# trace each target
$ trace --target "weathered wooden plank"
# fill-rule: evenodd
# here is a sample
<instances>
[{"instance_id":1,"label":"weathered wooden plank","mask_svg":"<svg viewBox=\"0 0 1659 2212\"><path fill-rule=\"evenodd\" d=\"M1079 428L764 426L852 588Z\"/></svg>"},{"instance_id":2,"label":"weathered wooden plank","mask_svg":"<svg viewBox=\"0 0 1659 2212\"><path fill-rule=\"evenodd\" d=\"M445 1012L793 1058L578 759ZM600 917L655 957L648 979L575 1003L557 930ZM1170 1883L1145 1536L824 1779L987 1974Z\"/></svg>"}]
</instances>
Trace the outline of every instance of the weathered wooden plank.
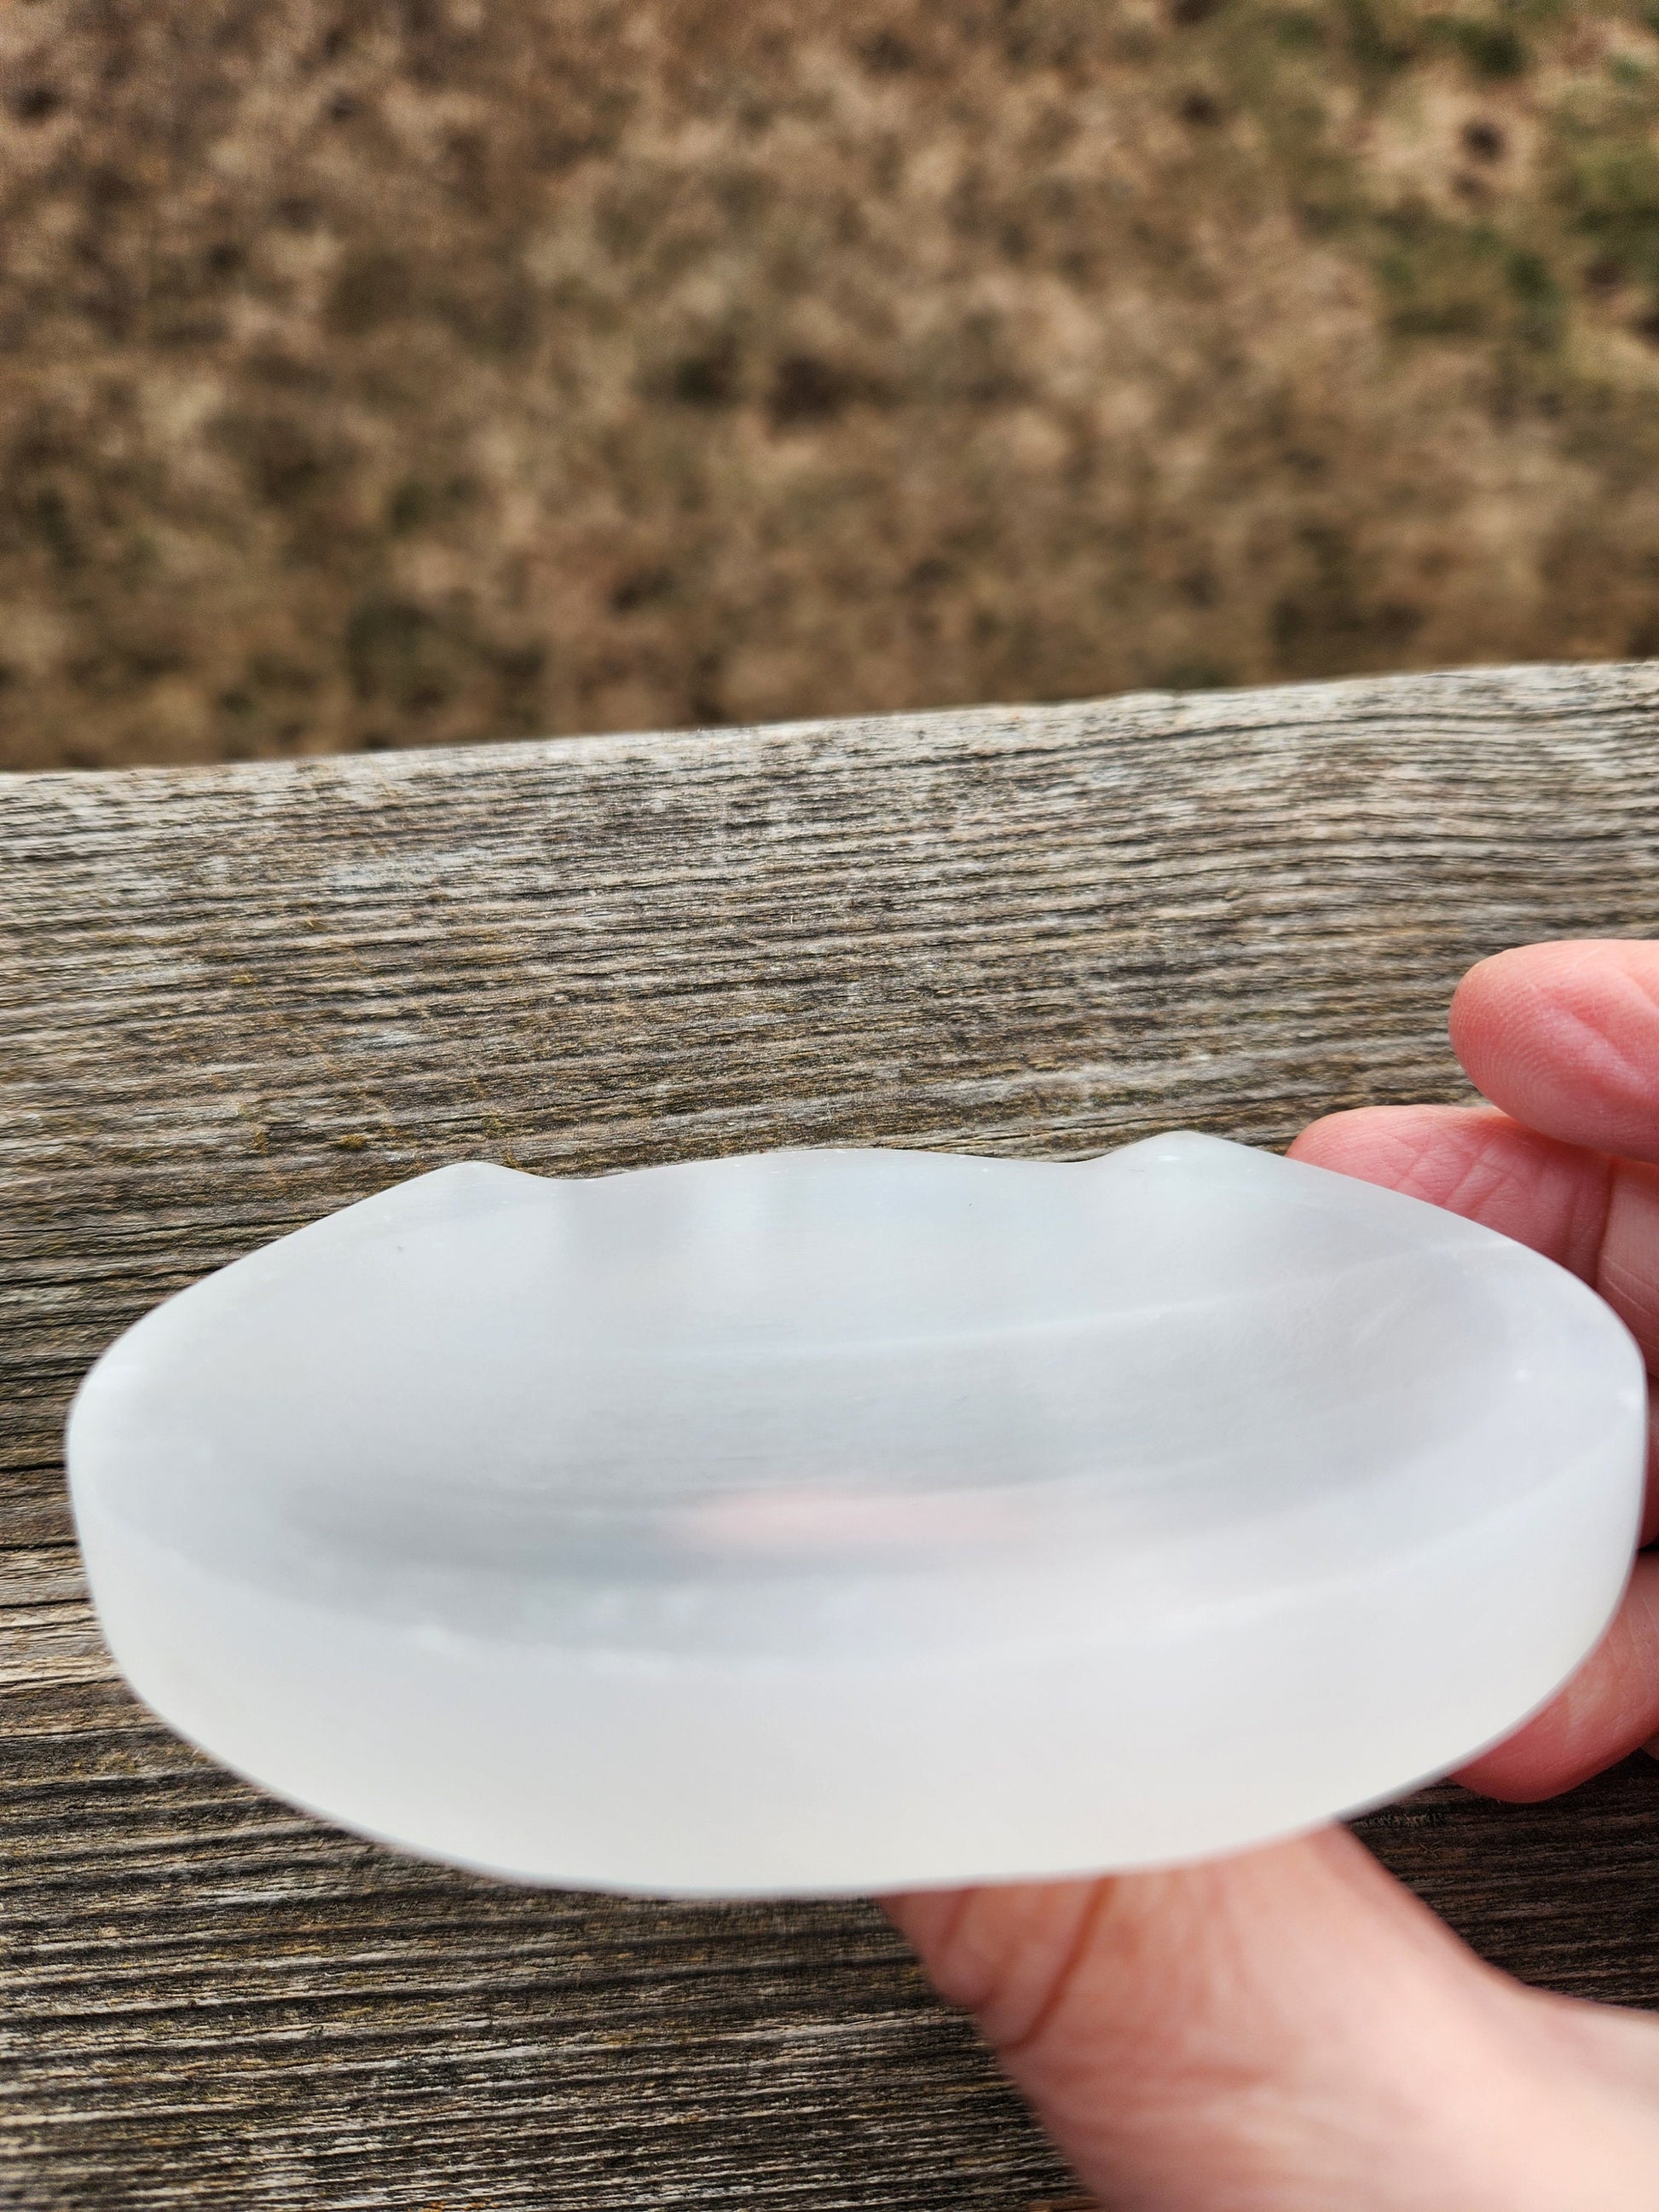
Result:
<instances>
[{"instance_id":1,"label":"weathered wooden plank","mask_svg":"<svg viewBox=\"0 0 1659 2212\"><path fill-rule=\"evenodd\" d=\"M468 1155L580 1170L787 1141L872 1141L1077 1154L1179 1122L1278 1143L1314 1112L1356 1101L1464 1095L1443 1036L1445 998L1469 960L1547 934L1646 934L1656 926L1659 669L1530 670L830 726L0 783L0 2202L27 2208L599 2207L755 2204L991 2211L1064 2197L1066 2180L873 1912L853 1905L694 1909L538 1894L415 1866L303 1820L221 1775L150 1723L108 1675L69 1546L57 1441L73 1383L101 1344L160 1295L276 1232L421 1167ZM1374 1845L1504 1964L1554 1985L1638 2002L1659 2001L1659 1767L1639 1760L1557 1806L1505 1811L1443 1789L1367 1825Z\"/></svg>"}]
</instances>

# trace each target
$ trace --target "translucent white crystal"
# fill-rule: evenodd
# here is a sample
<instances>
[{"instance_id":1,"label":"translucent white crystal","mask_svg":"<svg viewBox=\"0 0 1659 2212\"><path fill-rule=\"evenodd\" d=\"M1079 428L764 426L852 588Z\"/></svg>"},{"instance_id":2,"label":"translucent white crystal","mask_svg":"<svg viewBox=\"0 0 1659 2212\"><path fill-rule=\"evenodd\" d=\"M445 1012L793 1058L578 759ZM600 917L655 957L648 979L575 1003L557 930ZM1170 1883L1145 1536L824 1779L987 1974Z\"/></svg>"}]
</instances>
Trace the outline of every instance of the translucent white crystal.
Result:
<instances>
[{"instance_id":1,"label":"translucent white crystal","mask_svg":"<svg viewBox=\"0 0 1659 2212\"><path fill-rule=\"evenodd\" d=\"M460 1164L387 1190L228 1267L146 1316L94 1369L70 1423L73 1501L96 1601L115 1656L137 1690L181 1732L270 1790L369 1834L436 1857L542 1881L687 1893L817 1892L1129 1867L1240 1846L1395 1794L1504 1734L1562 1680L1595 1639L1620 1595L1635 1536L1644 1444L1642 1363L1610 1310L1569 1274L1505 1239L1407 1198L1209 1138L1177 1133L1086 1164L1049 1164L878 1150L787 1152L573 1180Z\"/></svg>"}]
</instances>

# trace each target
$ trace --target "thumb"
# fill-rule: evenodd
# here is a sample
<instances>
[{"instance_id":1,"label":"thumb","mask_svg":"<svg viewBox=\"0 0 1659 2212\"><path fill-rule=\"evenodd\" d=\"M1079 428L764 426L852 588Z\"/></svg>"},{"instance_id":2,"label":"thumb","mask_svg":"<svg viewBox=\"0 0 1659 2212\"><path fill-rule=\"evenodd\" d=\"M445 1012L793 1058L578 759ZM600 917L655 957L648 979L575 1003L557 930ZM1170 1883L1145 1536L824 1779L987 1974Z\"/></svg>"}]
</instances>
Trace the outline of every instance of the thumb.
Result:
<instances>
[{"instance_id":1,"label":"thumb","mask_svg":"<svg viewBox=\"0 0 1659 2212\"><path fill-rule=\"evenodd\" d=\"M1649 2045L1641 2020L1530 1993L1483 1965L1343 1830L1199 1867L1077 1881L911 1894L886 1903L943 1996L969 2010L1079 2177L1110 2212L1532 2212L1593 2203L1604 2212L1651 2204L1659 2165L1659 2104L1633 2092L1626 2021L1659 2091L1659 2036Z\"/></svg>"}]
</instances>

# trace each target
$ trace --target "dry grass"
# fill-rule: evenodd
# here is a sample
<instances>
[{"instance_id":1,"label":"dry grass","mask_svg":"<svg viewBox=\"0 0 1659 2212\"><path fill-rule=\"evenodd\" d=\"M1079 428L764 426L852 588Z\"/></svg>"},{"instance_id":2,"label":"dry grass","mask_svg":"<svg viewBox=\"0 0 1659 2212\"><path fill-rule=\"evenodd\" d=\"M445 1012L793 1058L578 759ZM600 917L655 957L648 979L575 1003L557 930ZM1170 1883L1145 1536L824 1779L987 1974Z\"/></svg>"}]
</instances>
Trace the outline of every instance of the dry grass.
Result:
<instances>
[{"instance_id":1,"label":"dry grass","mask_svg":"<svg viewBox=\"0 0 1659 2212\"><path fill-rule=\"evenodd\" d=\"M1261 0L567 0L495 9L477 0L11 1L0 18L0 765L192 760L1098 692L1508 659L1659 653L1659 9L1635 5Z\"/></svg>"}]
</instances>

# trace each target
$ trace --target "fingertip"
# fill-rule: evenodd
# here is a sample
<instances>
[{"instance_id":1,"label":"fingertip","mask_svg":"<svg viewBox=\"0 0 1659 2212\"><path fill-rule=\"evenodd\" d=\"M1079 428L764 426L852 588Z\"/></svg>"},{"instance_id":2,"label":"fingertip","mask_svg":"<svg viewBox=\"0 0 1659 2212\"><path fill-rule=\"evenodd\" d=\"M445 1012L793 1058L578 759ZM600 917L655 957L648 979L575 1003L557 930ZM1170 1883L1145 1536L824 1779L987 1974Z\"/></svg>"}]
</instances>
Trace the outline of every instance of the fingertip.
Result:
<instances>
[{"instance_id":1,"label":"fingertip","mask_svg":"<svg viewBox=\"0 0 1659 2212\"><path fill-rule=\"evenodd\" d=\"M1452 994L1453 1019L1464 1018L1486 1003L1516 991L1528 989L1582 963L1587 954L1594 956L1602 940L1558 939L1505 947L1475 962L1466 970Z\"/></svg>"},{"instance_id":2,"label":"fingertip","mask_svg":"<svg viewBox=\"0 0 1659 2212\"><path fill-rule=\"evenodd\" d=\"M1604 1156L1540 1136L1492 1107L1440 1105L1362 1109L1334 1115L1306 1130L1291 1148L1291 1158L1386 1187L1495 1229L1587 1278L1593 1271L1609 1211L1609 1164Z\"/></svg>"},{"instance_id":3,"label":"fingertip","mask_svg":"<svg viewBox=\"0 0 1659 2212\"><path fill-rule=\"evenodd\" d=\"M1659 1158L1659 944L1637 939L1574 939L1513 948L1484 959L1468 971L1453 997L1449 1029L1459 1060L1483 1096L1534 1130L1570 1143L1642 1158Z\"/></svg>"},{"instance_id":4,"label":"fingertip","mask_svg":"<svg viewBox=\"0 0 1659 2212\"><path fill-rule=\"evenodd\" d=\"M1461 1063L1479 1085L1471 1059L1486 1067L1516 1047L1541 1010L1572 990L1598 948L1590 940L1556 941L1509 948L1480 960L1465 973L1454 991L1449 1012L1449 1033Z\"/></svg>"},{"instance_id":5,"label":"fingertip","mask_svg":"<svg viewBox=\"0 0 1659 2212\"><path fill-rule=\"evenodd\" d=\"M1509 1802L1534 1802L1573 1789L1650 1743L1659 1723L1659 1556L1639 1556L1625 1600L1605 1638L1552 1703L1510 1737L1460 1771L1457 1779L1480 1794Z\"/></svg>"},{"instance_id":6,"label":"fingertip","mask_svg":"<svg viewBox=\"0 0 1659 2212\"><path fill-rule=\"evenodd\" d=\"M1298 1135L1288 1150L1290 1158L1398 1189L1412 1190L1425 1163L1475 1134L1477 1124L1498 1119L1490 1108L1434 1105L1364 1107L1331 1114L1311 1124Z\"/></svg>"},{"instance_id":7,"label":"fingertip","mask_svg":"<svg viewBox=\"0 0 1659 2212\"><path fill-rule=\"evenodd\" d=\"M1379 1118L1398 1109L1364 1108L1335 1112L1318 1119L1304 1128L1288 1147L1287 1158L1340 1170L1342 1162L1347 1158L1368 1151L1368 1131Z\"/></svg>"}]
</instances>

